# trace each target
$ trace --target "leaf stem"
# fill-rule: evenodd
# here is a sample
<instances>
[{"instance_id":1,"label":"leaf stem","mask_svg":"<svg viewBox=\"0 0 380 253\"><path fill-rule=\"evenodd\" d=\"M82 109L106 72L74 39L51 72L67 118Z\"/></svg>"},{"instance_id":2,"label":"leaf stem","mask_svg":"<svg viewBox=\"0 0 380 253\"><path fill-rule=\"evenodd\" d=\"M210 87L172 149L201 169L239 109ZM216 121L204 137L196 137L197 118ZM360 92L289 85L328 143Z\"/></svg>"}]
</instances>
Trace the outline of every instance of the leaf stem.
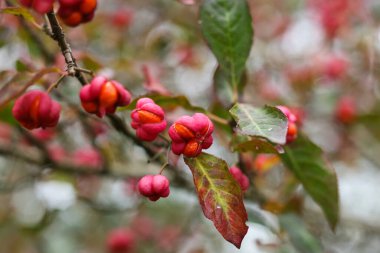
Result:
<instances>
[{"instance_id":1,"label":"leaf stem","mask_svg":"<svg viewBox=\"0 0 380 253\"><path fill-rule=\"evenodd\" d=\"M169 164L166 162L165 165L164 163L160 169L159 174L161 175L163 171Z\"/></svg>"},{"instance_id":2,"label":"leaf stem","mask_svg":"<svg viewBox=\"0 0 380 253\"><path fill-rule=\"evenodd\" d=\"M206 112L207 115L211 120L223 125L229 125L229 121L218 116L210 112Z\"/></svg>"},{"instance_id":3,"label":"leaf stem","mask_svg":"<svg viewBox=\"0 0 380 253\"><path fill-rule=\"evenodd\" d=\"M64 74L62 75L61 75L59 79L54 83L51 85L50 86L47 91L48 95L52 90L53 89L58 87L58 86L63 80L63 79L68 75Z\"/></svg>"},{"instance_id":4,"label":"leaf stem","mask_svg":"<svg viewBox=\"0 0 380 253\"><path fill-rule=\"evenodd\" d=\"M94 77L94 72L91 70L86 69L78 67L75 67L75 70L89 75L92 77Z\"/></svg>"},{"instance_id":5,"label":"leaf stem","mask_svg":"<svg viewBox=\"0 0 380 253\"><path fill-rule=\"evenodd\" d=\"M159 134L158 137L159 137L163 140L169 145L170 145L171 141L165 136L163 134Z\"/></svg>"}]
</instances>

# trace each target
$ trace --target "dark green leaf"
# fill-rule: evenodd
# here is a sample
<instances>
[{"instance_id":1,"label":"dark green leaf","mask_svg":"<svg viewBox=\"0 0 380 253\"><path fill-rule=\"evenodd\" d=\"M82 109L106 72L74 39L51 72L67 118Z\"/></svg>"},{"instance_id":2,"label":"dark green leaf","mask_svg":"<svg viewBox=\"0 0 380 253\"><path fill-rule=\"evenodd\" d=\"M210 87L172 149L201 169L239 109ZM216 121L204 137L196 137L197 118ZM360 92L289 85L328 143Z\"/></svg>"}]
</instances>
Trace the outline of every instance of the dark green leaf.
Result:
<instances>
[{"instance_id":1,"label":"dark green leaf","mask_svg":"<svg viewBox=\"0 0 380 253\"><path fill-rule=\"evenodd\" d=\"M18 124L17 122L13 116L12 111L13 105L14 104L10 103L9 104L2 108L0 108L0 122L4 122L9 124L10 125L14 126Z\"/></svg>"},{"instance_id":2,"label":"dark green leaf","mask_svg":"<svg viewBox=\"0 0 380 253\"><path fill-rule=\"evenodd\" d=\"M315 253L319 253L323 252L319 241L308 231L300 218L293 214L289 214L280 216L280 224L283 229L288 233L290 241L299 252Z\"/></svg>"},{"instance_id":3,"label":"dark green leaf","mask_svg":"<svg viewBox=\"0 0 380 253\"><path fill-rule=\"evenodd\" d=\"M221 87L225 87L227 81L232 89L222 89L225 96L229 96L231 90L236 95L239 83L244 70L246 61L249 55L253 39L253 35L252 20L246 0L205 0L201 6L200 12L201 26L202 32L209 46L219 62L220 68L223 75L216 73L216 81Z\"/></svg>"},{"instance_id":4,"label":"dark green leaf","mask_svg":"<svg viewBox=\"0 0 380 253\"><path fill-rule=\"evenodd\" d=\"M281 154L281 158L288 169L292 171L296 177L302 184L305 190L320 207L323 211L332 229L334 230L339 218L339 207L338 184L336 174L335 172L324 159L322 150L316 145L303 135L299 135L295 142L294 142L289 145L284 146L285 153Z\"/></svg>"},{"instance_id":5,"label":"dark green leaf","mask_svg":"<svg viewBox=\"0 0 380 253\"><path fill-rule=\"evenodd\" d=\"M241 104L237 103L230 109L230 113L237 123L243 135L262 137L267 139L274 143L283 144L286 142L287 124L287 119L285 115L278 109L274 107L267 106L260 108L254 107L250 105L246 104Z\"/></svg>"},{"instance_id":6,"label":"dark green leaf","mask_svg":"<svg viewBox=\"0 0 380 253\"><path fill-rule=\"evenodd\" d=\"M219 101L226 107L230 106L234 101L234 93L233 86L232 88L228 79L228 76L218 67L214 75L214 90Z\"/></svg>"}]
</instances>

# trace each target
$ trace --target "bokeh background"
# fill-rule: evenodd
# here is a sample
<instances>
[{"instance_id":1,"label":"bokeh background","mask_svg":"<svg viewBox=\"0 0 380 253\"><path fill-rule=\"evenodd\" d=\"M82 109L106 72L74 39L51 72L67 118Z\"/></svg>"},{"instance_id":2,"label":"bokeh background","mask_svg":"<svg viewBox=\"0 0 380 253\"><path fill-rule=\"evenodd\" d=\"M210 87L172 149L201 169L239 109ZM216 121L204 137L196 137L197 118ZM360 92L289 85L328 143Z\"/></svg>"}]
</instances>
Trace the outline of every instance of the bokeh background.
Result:
<instances>
[{"instance_id":1,"label":"bokeh background","mask_svg":"<svg viewBox=\"0 0 380 253\"><path fill-rule=\"evenodd\" d=\"M89 252L106 252L107 235L116 227L131 231L135 238L134 252L174 252L189 253L220 252L265 253L269 252L294 253L380 253L380 199L377 194L380 180L380 83L380 2L376 0L249 0L255 34L253 47L247 63L247 86L242 99L254 105L273 105L284 104L290 106L302 120L302 130L324 150L328 159L337 172L339 183L341 218L335 232L331 231L320 210L295 182L293 176L273 156L264 160L264 165L257 163L258 156L252 153L244 154L250 173L251 189L246 196L245 201L249 217L249 230L240 250L225 242L209 221L204 218L192 185L192 174L180 159L175 173L165 172L173 181L170 198L150 202L138 196L135 191L136 180L143 175L158 172L159 168L144 151L112 129L109 123L84 114L81 110L78 95L80 86L76 79L66 78L55 95L63 105L62 119L57 129L27 132L20 128L10 114L12 103L3 104L4 98L27 82L37 70L53 65L65 70L64 60L54 41L26 21L8 14L0 14L0 188L0 252L44 252L48 253ZM214 93L212 79L217 62L202 38L198 18L199 2L195 0L100 0L93 22L75 28L63 27L80 66L115 79L124 84L136 97L151 92L169 95L185 95L193 105L208 108L222 117L224 112ZM41 155L39 143L43 143L49 154L55 159L97 171L105 159L116 176L80 175L74 171L57 170L25 160L25 156L35 158ZM229 150L229 139L223 131L215 133L215 143L209 152L224 158L231 166L237 162L239 156ZM50 74L37 81L32 88L47 87L59 77L55 74ZM182 109L173 109L168 115L169 122L186 112ZM129 111L122 110L117 113L129 123ZM37 22L44 21L36 15ZM2 0L0 8L7 4Z\"/></svg>"}]
</instances>

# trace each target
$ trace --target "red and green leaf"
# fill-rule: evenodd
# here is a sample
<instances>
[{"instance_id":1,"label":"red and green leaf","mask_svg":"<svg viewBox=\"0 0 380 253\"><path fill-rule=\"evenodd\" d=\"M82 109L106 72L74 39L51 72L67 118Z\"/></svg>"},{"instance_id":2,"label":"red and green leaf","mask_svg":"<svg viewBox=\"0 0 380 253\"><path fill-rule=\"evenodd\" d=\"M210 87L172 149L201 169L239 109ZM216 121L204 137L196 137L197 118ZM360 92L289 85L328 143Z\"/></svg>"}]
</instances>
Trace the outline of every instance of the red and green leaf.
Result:
<instances>
[{"instance_id":1,"label":"red and green leaf","mask_svg":"<svg viewBox=\"0 0 380 253\"><path fill-rule=\"evenodd\" d=\"M248 218L246 210L243 201L243 195L240 187L229 172L227 164L225 161L212 155L205 153L203 153L195 158L185 158L185 162L190 168L193 174L194 182L202 209L205 216L212 221L217 229L225 239L239 248L244 237L248 230L248 228L245 224Z\"/></svg>"}]
</instances>

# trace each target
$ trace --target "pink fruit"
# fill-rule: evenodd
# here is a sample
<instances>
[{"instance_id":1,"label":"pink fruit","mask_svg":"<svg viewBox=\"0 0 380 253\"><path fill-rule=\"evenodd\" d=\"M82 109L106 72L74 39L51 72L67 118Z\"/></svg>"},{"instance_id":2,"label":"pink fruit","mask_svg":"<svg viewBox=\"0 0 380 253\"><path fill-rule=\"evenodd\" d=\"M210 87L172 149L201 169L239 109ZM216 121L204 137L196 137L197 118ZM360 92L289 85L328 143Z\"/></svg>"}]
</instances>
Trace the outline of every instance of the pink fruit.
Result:
<instances>
[{"instance_id":1,"label":"pink fruit","mask_svg":"<svg viewBox=\"0 0 380 253\"><path fill-rule=\"evenodd\" d=\"M106 77L98 76L92 80L90 84L85 85L80 92L80 99L83 107L88 113L92 113L97 115L98 117L102 117L106 114L113 114L118 106L125 106L129 104L131 99L131 95L121 84L114 80L110 81L105 78Z\"/></svg>"},{"instance_id":2,"label":"pink fruit","mask_svg":"<svg viewBox=\"0 0 380 253\"><path fill-rule=\"evenodd\" d=\"M20 0L19 2L26 7L30 7L34 9L37 12L41 14L44 14L53 10L53 8L54 0Z\"/></svg>"},{"instance_id":3,"label":"pink fruit","mask_svg":"<svg viewBox=\"0 0 380 253\"><path fill-rule=\"evenodd\" d=\"M165 130L167 124L165 119L165 115L163 110L159 105L155 104L153 100L149 98L142 98L137 101L136 109L132 111L131 116L132 120L131 125L136 130L136 134L141 140L148 141L153 141L159 134Z\"/></svg>"},{"instance_id":4,"label":"pink fruit","mask_svg":"<svg viewBox=\"0 0 380 253\"><path fill-rule=\"evenodd\" d=\"M121 228L113 230L108 234L107 241L107 248L108 252L113 253L130 253L133 248L135 243L135 239L133 234L131 231Z\"/></svg>"},{"instance_id":5,"label":"pink fruit","mask_svg":"<svg viewBox=\"0 0 380 253\"><path fill-rule=\"evenodd\" d=\"M244 174L242 172L240 169L234 166L229 169L229 170L232 175L237 182L238 182L240 186L244 193L249 188L250 184L248 177Z\"/></svg>"},{"instance_id":6,"label":"pink fruit","mask_svg":"<svg viewBox=\"0 0 380 253\"><path fill-rule=\"evenodd\" d=\"M46 92L35 90L33 90L26 93L17 99L15 103L12 111L13 115L18 122L24 127L30 130L32 129L39 128L53 127L57 125L59 119L61 107L58 103L52 100Z\"/></svg>"},{"instance_id":7,"label":"pink fruit","mask_svg":"<svg viewBox=\"0 0 380 253\"><path fill-rule=\"evenodd\" d=\"M73 155L73 163L79 166L85 166L99 168L102 164L102 158L98 151L91 148L88 148L84 149L80 149L75 151Z\"/></svg>"},{"instance_id":8,"label":"pink fruit","mask_svg":"<svg viewBox=\"0 0 380 253\"><path fill-rule=\"evenodd\" d=\"M212 145L213 141L212 134L214 127L212 122L207 116L202 113L195 113L192 117L188 116L184 116L179 119L170 127L169 131L169 135L172 140L172 150L174 154L178 155L183 154L188 157L195 157L199 155L203 149L208 149Z\"/></svg>"},{"instance_id":9,"label":"pink fruit","mask_svg":"<svg viewBox=\"0 0 380 253\"><path fill-rule=\"evenodd\" d=\"M138 189L141 195L147 197L152 201L156 201L161 197L165 198L169 196L170 190L169 185L170 185L169 181L165 176L159 175L146 175L139 180L138 185Z\"/></svg>"},{"instance_id":10,"label":"pink fruit","mask_svg":"<svg viewBox=\"0 0 380 253\"><path fill-rule=\"evenodd\" d=\"M288 107L284 106L277 106L277 108L283 112L287 118L288 120L288 127L286 139L286 143L290 143L294 141L297 137L298 133L298 128L296 124L297 120L297 117L291 111Z\"/></svg>"}]
</instances>

